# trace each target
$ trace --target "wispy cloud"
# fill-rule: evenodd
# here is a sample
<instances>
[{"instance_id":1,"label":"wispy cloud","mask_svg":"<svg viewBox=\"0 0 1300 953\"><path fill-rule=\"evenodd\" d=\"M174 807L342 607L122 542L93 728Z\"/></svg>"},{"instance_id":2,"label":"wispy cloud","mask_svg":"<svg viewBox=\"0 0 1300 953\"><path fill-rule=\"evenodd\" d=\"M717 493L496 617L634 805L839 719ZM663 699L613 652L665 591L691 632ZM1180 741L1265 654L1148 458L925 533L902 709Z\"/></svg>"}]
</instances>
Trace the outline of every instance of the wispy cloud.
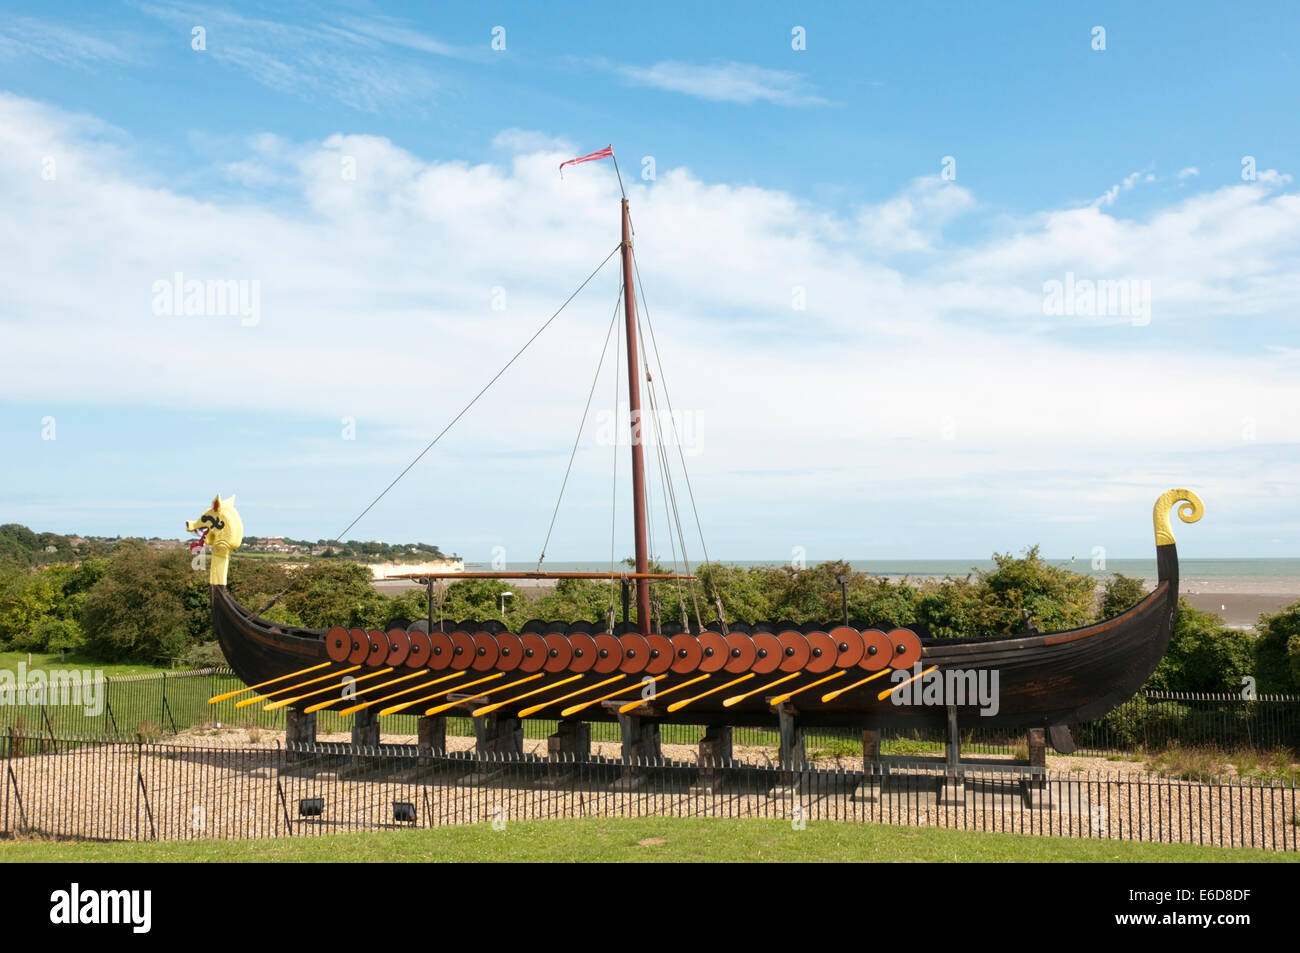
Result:
<instances>
[{"instance_id":1,"label":"wispy cloud","mask_svg":"<svg viewBox=\"0 0 1300 953\"><path fill-rule=\"evenodd\" d=\"M1182 180L1199 175L1199 169L1196 167L1186 167L1177 172L1177 179Z\"/></svg>"},{"instance_id":2,"label":"wispy cloud","mask_svg":"<svg viewBox=\"0 0 1300 953\"><path fill-rule=\"evenodd\" d=\"M1147 171L1137 171L1126 176L1118 183L1112 186L1092 202L1093 207L1107 207L1113 205L1123 191L1129 191L1135 188L1139 182L1148 183L1155 181L1154 173Z\"/></svg>"},{"instance_id":3,"label":"wispy cloud","mask_svg":"<svg viewBox=\"0 0 1300 953\"><path fill-rule=\"evenodd\" d=\"M224 9L200 5L143 3L139 8L146 14L188 32L198 25L205 29L205 50L200 52L270 88L309 100L331 98L359 111L423 114L440 81L419 57L402 60L402 52L462 58L471 56L466 50L411 29L390 18L365 19L353 17L304 25L247 17Z\"/></svg>"},{"instance_id":4,"label":"wispy cloud","mask_svg":"<svg viewBox=\"0 0 1300 953\"><path fill-rule=\"evenodd\" d=\"M809 106L826 104L827 100L817 95L803 75L792 71L770 69L751 64L733 62L705 65L666 60L648 67L613 65L612 69L633 84L684 94L711 101L744 103L765 102L788 106Z\"/></svg>"},{"instance_id":5,"label":"wispy cloud","mask_svg":"<svg viewBox=\"0 0 1300 953\"><path fill-rule=\"evenodd\" d=\"M62 65L84 68L128 62L133 58L121 43L90 32L76 30L59 24L28 17L7 16L0 19L0 60L9 60L27 57L37 57Z\"/></svg>"}]
</instances>

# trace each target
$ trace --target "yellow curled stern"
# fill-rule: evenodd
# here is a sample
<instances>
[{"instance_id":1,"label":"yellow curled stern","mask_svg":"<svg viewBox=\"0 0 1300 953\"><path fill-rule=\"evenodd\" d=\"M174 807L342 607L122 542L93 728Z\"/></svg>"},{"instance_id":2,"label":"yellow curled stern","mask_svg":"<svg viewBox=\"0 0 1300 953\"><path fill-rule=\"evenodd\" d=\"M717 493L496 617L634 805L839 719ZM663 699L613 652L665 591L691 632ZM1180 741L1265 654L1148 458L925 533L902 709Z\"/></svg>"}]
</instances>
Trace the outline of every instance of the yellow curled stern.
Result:
<instances>
[{"instance_id":1,"label":"yellow curled stern","mask_svg":"<svg viewBox=\"0 0 1300 953\"><path fill-rule=\"evenodd\" d=\"M1171 526L1170 513L1174 506L1178 503L1178 516L1184 522L1189 524L1199 521L1204 514L1205 506L1199 496L1193 491L1183 488L1176 488L1163 493L1156 501L1153 512L1156 546L1175 544L1175 539Z\"/></svg>"}]
</instances>

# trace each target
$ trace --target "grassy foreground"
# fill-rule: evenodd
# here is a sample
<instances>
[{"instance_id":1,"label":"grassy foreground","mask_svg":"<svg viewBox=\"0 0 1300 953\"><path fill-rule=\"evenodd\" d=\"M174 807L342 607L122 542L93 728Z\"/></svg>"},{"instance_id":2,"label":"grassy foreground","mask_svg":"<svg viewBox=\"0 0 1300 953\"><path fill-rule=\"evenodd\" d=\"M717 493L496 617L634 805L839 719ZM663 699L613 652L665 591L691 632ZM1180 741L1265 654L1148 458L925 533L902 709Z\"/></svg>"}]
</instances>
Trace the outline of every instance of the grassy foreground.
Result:
<instances>
[{"instance_id":1,"label":"grassy foreground","mask_svg":"<svg viewBox=\"0 0 1300 953\"><path fill-rule=\"evenodd\" d=\"M797 831L787 821L767 820L644 818L510 822L501 831L484 824L414 831L366 833L251 841L203 841L147 843L0 841L0 862L382 862L397 861L564 862L587 861L634 862L866 861L917 862L1297 862L1300 856L1256 850L1090 840L829 822L813 823Z\"/></svg>"}]
</instances>

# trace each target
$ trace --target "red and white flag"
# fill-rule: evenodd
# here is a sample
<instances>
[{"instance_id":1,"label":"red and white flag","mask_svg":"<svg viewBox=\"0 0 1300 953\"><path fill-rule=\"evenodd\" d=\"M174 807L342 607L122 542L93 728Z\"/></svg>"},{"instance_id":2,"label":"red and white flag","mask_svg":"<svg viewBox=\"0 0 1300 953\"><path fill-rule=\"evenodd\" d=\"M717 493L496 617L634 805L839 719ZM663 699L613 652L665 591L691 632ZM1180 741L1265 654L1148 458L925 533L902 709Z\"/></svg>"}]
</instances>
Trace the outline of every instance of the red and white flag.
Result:
<instances>
[{"instance_id":1,"label":"red and white flag","mask_svg":"<svg viewBox=\"0 0 1300 953\"><path fill-rule=\"evenodd\" d=\"M613 157L612 144L600 150L584 156L568 160L560 164L559 168L561 176L565 166L582 163L590 161Z\"/></svg>"}]
</instances>

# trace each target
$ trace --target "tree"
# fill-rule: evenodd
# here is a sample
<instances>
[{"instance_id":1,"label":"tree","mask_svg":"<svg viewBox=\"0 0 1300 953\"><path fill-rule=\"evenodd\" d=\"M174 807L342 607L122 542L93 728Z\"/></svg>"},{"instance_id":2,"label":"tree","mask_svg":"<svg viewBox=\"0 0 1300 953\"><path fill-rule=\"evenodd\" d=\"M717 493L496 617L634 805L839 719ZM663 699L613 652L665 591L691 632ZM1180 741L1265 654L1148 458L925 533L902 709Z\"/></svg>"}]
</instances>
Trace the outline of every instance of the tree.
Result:
<instances>
[{"instance_id":1,"label":"tree","mask_svg":"<svg viewBox=\"0 0 1300 953\"><path fill-rule=\"evenodd\" d=\"M0 645L10 645L25 651L34 651L33 644L37 628L45 618L57 616L62 596L60 583L55 574L47 570L25 570L12 567L0 577Z\"/></svg>"},{"instance_id":2,"label":"tree","mask_svg":"<svg viewBox=\"0 0 1300 953\"><path fill-rule=\"evenodd\" d=\"M1216 693L1241 691L1242 676L1251 675L1255 666L1255 640L1249 633L1227 627L1218 615L1198 610L1180 599L1168 649L1145 687L1164 691Z\"/></svg>"},{"instance_id":3,"label":"tree","mask_svg":"<svg viewBox=\"0 0 1300 953\"><path fill-rule=\"evenodd\" d=\"M1144 580L1129 577L1117 573L1106 582L1099 610L1099 619L1107 619L1121 614L1139 602L1145 595Z\"/></svg>"},{"instance_id":4,"label":"tree","mask_svg":"<svg viewBox=\"0 0 1300 953\"><path fill-rule=\"evenodd\" d=\"M182 551L156 552L134 541L118 547L103 577L87 592L81 622L89 655L109 662L130 659L160 662L180 657L189 643L209 628L207 578L192 569L188 554Z\"/></svg>"},{"instance_id":5,"label":"tree","mask_svg":"<svg viewBox=\"0 0 1300 953\"><path fill-rule=\"evenodd\" d=\"M349 627L376 628L386 624L388 600L373 589L371 572L366 568L348 561L339 560L327 562L314 561L292 573L289 583L289 592L283 597L283 610L290 613L306 626L324 628L340 625Z\"/></svg>"},{"instance_id":6,"label":"tree","mask_svg":"<svg viewBox=\"0 0 1300 953\"><path fill-rule=\"evenodd\" d=\"M33 632L28 645L17 644L16 647L28 651L71 652L75 653L84 647L85 639L79 623L74 619L49 616L42 620Z\"/></svg>"},{"instance_id":7,"label":"tree","mask_svg":"<svg viewBox=\"0 0 1300 953\"><path fill-rule=\"evenodd\" d=\"M1091 577L1047 564L1039 554L1039 547L1034 545L1020 559L1007 554L994 554L995 570L978 573L983 600L990 609L991 634L1014 634L1023 630L1022 612L1026 612L1031 622L1041 631L1065 630L1083 625L1091 620L1095 586Z\"/></svg>"},{"instance_id":8,"label":"tree","mask_svg":"<svg viewBox=\"0 0 1300 953\"><path fill-rule=\"evenodd\" d=\"M1254 673L1257 680L1257 690L1262 693L1288 693L1300 690L1300 665L1297 661L1300 657L1300 601L1270 615L1262 615L1258 621Z\"/></svg>"}]
</instances>

